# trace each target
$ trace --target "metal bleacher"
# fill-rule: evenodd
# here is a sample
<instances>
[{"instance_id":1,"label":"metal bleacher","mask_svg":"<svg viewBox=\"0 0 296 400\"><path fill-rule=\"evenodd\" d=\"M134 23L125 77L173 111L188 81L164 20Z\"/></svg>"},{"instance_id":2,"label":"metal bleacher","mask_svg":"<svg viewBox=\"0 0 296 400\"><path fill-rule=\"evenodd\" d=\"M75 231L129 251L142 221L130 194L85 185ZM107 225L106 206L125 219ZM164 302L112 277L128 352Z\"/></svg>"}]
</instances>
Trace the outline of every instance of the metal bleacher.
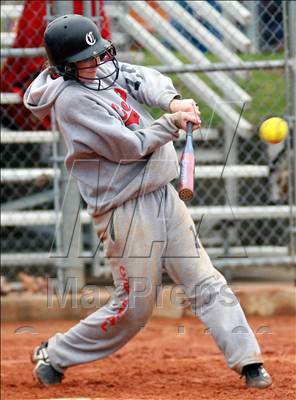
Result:
<instances>
[{"instance_id":1,"label":"metal bleacher","mask_svg":"<svg viewBox=\"0 0 296 400\"><path fill-rule=\"evenodd\" d=\"M296 210L287 205L253 206L241 206L234 204L217 206L196 206L188 208L197 224L204 216L213 225L221 221L258 219L287 218ZM289 264L289 249L285 246L230 246L226 250L221 246L206 246L210 256L218 259L217 264L222 267L229 265L248 265L252 263L263 263L276 264L278 255L282 264ZM213 160L220 163L216 165L197 165L195 173L197 179L220 179L224 180L262 178L269 176L269 167L264 165L223 165L220 149L209 149L198 150L198 158L200 162ZM151 51L166 65L182 65L181 61L174 55L155 37L141 26L121 5L116 6L109 1L105 11L115 16L117 22L128 35L138 41L142 46ZM2 208L1 227L25 226L49 226L56 225L63 215L55 209L29 211L17 202L10 207L6 204ZM160 16L156 15L146 2L127 2L130 8L134 9L145 19L149 19L160 35L164 35L164 28L169 29L175 41L193 63L204 62L205 66L211 62L206 60L204 56L188 42L173 28L164 21L160 24ZM222 102L216 113L232 127L236 125L239 114L237 109L222 101L212 88L206 84L194 74L179 74L180 79L208 104ZM236 62L240 61L236 55L228 49L221 46L216 39L206 35L200 23L179 10L179 5L169 1L161 1L160 5L167 12L179 17L195 35L201 34L212 48L214 53L218 51L225 59ZM58 168L7 168L1 170L1 184L17 182L29 184L34 180L42 178L58 180L61 173ZM53 144L59 142L59 133L52 131L15 131L4 128L1 132L1 141L3 146L14 143L20 146L24 143ZM25 248L23 253L13 252L1 255L3 266L55 264L56 260L48 257L48 253L40 252L29 253ZM235 96L246 103L252 98L224 73L208 74L217 86L219 82L231 101ZM222 1L220 6L225 8L227 3L233 3L233 8L229 7L228 11L243 24L248 20L248 12L235 1L226 3ZM18 18L23 10L21 5L12 6L3 4L1 8L2 18ZM1 104L18 104L23 101L17 93L1 93ZM248 120L241 118L239 135L249 138L252 134L252 127ZM252 44L244 35L236 35L237 42L232 44L240 49L247 50ZM195 135L195 141L211 140L215 142L219 137L218 129L208 129L207 138ZM230 41L238 31L221 18L219 28L227 31ZM13 44L15 33L6 31L2 36L2 47L8 47ZM89 224L91 219L84 209L80 214L81 224ZM202 2L201 12L207 13L209 3ZM97 265L93 275L99 276L104 269ZM82 250L82 255L91 257L90 251ZM245 72L237 72L240 78L245 78ZM115 7L120 7L122 12L115 12ZM35 199L26 203L32 205Z\"/></svg>"}]
</instances>

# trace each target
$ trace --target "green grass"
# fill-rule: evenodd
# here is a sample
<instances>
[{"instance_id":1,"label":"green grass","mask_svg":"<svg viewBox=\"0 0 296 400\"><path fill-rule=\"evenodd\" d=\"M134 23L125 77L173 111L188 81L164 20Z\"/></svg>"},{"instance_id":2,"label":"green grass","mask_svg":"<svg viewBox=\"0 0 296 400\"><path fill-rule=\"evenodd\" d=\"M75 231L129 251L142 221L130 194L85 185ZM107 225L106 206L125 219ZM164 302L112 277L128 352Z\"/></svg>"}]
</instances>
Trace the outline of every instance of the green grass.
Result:
<instances>
[{"instance_id":1,"label":"green grass","mask_svg":"<svg viewBox=\"0 0 296 400\"><path fill-rule=\"evenodd\" d=\"M246 80L232 77L237 83L241 87L252 97L252 101L244 111L244 117L256 127L265 119L269 116L281 115L285 113L286 100L285 97L285 85L284 72L281 68L277 70L255 70L249 72L249 78ZM218 115L213 115L213 110L200 99L195 96L182 82L176 74L168 74L172 79L177 90L181 93L183 98L194 97L199 104L202 114L202 118L205 126L209 125L212 118L212 126L218 126L224 122L221 119ZM280 60L284 58L284 52L274 54L270 53L254 54L241 54L240 58L245 61ZM216 93L221 94L221 90L212 82L206 74L197 72L197 76L206 82ZM145 60L144 64L148 66L156 65L160 64L159 60L153 55L145 51ZM152 109L152 115L156 118L162 114L162 111L158 109ZM174 54L185 63L190 63L188 59L177 52ZM207 54L208 59L213 62L220 62L215 55Z\"/></svg>"}]
</instances>

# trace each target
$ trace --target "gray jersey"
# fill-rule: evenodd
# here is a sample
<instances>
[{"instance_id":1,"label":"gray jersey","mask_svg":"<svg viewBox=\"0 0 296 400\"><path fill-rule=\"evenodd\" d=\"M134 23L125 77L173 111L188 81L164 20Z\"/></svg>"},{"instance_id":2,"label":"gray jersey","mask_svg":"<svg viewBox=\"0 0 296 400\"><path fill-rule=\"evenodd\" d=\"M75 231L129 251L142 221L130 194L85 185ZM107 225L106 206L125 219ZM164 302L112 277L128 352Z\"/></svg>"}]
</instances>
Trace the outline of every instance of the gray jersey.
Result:
<instances>
[{"instance_id":1,"label":"gray jersey","mask_svg":"<svg viewBox=\"0 0 296 400\"><path fill-rule=\"evenodd\" d=\"M87 204L89 212L93 215L100 215L142 194L151 192L165 185L177 176L177 157L171 140L178 137L178 130L167 114L154 121L150 114L144 109L143 104L168 110L170 101L176 97L180 97L173 86L170 78L164 76L152 69L119 63L120 73L115 85L104 91L91 90L74 81L64 81L62 77L52 80L47 69L41 73L25 93L24 104L38 117L42 119L54 108L59 129L63 135L68 151L65 162L68 170L78 181L80 192ZM112 66L107 64L99 68L105 75Z\"/></svg>"}]
</instances>

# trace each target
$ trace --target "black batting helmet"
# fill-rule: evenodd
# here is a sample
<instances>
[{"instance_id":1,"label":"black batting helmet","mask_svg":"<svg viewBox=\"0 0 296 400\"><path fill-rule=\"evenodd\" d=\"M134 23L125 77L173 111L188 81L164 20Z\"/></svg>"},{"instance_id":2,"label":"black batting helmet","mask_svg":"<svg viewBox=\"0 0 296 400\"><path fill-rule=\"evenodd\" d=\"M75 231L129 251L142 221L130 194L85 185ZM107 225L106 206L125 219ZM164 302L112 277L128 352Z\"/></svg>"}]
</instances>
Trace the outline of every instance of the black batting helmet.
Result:
<instances>
[{"instance_id":1,"label":"black batting helmet","mask_svg":"<svg viewBox=\"0 0 296 400\"><path fill-rule=\"evenodd\" d=\"M102 57L105 61L101 62L100 65L108 61L113 61L115 69L111 75L115 74L115 78L112 85L118 77L118 64L115 57L116 53L115 49L112 43L102 38L99 32L97 25L90 19L81 15L71 14L58 17L48 24L44 34L44 43L49 62L51 66L57 74L63 76L65 80L70 79L79 80L75 63L79 61L95 58L99 56L103 56L107 53L109 57ZM101 81L105 78L110 76L110 74L95 80ZM102 89L100 81L98 90Z\"/></svg>"}]
</instances>

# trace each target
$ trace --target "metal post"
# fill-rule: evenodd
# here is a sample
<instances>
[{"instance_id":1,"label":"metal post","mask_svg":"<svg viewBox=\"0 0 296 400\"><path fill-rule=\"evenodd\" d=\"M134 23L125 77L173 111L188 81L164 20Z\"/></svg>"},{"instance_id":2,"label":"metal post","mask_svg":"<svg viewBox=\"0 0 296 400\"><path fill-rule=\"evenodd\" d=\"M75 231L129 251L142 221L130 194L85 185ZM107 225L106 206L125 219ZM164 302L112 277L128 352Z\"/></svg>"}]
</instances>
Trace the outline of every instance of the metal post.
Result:
<instances>
[{"instance_id":1,"label":"metal post","mask_svg":"<svg viewBox=\"0 0 296 400\"><path fill-rule=\"evenodd\" d=\"M96 22L100 31L101 31L101 27L100 10L100 5L99 0L94 0L95 6L95 14Z\"/></svg>"},{"instance_id":2,"label":"metal post","mask_svg":"<svg viewBox=\"0 0 296 400\"><path fill-rule=\"evenodd\" d=\"M73 13L73 2L70 0L55 0L54 3L54 13L56 16L60 15L69 14Z\"/></svg>"},{"instance_id":3,"label":"metal post","mask_svg":"<svg viewBox=\"0 0 296 400\"><path fill-rule=\"evenodd\" d=\"M87 17L91 18L92 16L92 5L90 0L83 0L83 14Z\"/></svg>"},{"instance_id":4,"label":"metal post","mask_svg":"<svg viewBox=\"0 0 296 400\"><path fill-rule=\"evenodd\" d=\"M295 28L296 20L296 3L292 1L284 1L283 4L284 24L285 32L285 56L286 66L285 70L286 86L287 112L289 116L290 137L288 141L289 173L289 203L292 211L292 206L296 204L296 157L295 153L296 149L296 32ZM290 252L293 262L294 269L296 265L296 220L291 210L290 217Z\"/></svg>"},{"instance_id":5,"label":"metal post","mask_svg":"<svg viewBox=\"0 0 296 400\"><path fill-rule=\"evenodd\" d=\"M59 168L58 161L57 163L58 155L58 143L54 140L52 145L53 155L54 163L53 161L54 175L53 185L54 197L54 208L56 215L56 221L59 221L60 207L60 187L59 180L57 172ZM55 239L56 252L58 255L63 253L63 246L62 233L58 226L55 230L55 236L54 241ZM58 284L61 289L64 287L64 271L63 264L59 258L58 258L56 263L57 267L57 278ZM51 116L51 128L53 132L57 131L56 121L54 112L52 109Z\"/></svg>"},{"instance_id":6,"label":"metal post","mask_svg":"<svg viewBox=\"0 0 296 400\"><path fill-rule=\"evenodd\" d=\"M59 264L63 271L63 276L64 280L71 277L75 277L77 280L77 287L79 288L84 285L84 264L83 259L79 257L81 253L82 244L80 232L81 230L81 224L79 216L78 218L76 227L73 233L74 220L80 207L80 195L75 181L68 173L64 165L60 165L61 171L59 201L60 202L64 200L62 211L62 221L58 228L59 233L58 236L61 237L63 257L59 259ZM61 1L59 0L54 2L54 6L53 8L55 16L73 13L73 1ZM63 140L60 140L58 144L58 155L65 156L67 149Z\"/></svg>"},{"instance_id":7,"label":"metal post","mask_svg":"<svg viewBox=\"0 0 296 400\"><path fill-rule=\"evenodd\" d=\"M251 42L252 43L251 50L252 53L258 53L259 51L260 46L259 41L260 43L259 22L259 14L258 9L259 3L257 0L253 1L244 1L243 5L249 10L252 15L252 17L249 24L247 28L247 35Z\"/></svg>"},{"instance_id":8,"label":"metal post","mask_svg":"<svg viewBox=\"0 0 296 400\"><path fill-rule=\"evenodd\" d=\"M296 3L292 1L288 1L289 35L289 49L290 51L289 58L294 61L293 65L290 70L291 80L291 90L290 109L292 132L291 166L293 171L291 175L292 179L290 184L291 188L290 190L292 193L292 199L294 206L296 203L296 157L295 153L296 149L296 27ZM295 266L296 264L296 221L295 216L292 221L293 223L291 230L292 241L291 245L292 249L292 257L293 255Z\"/></svg>"},{"instance_id":9,"label":"metal post","mask_svg":"<svg viewBox=\"0 0 296 400\"><path fill-rule=\"evenodd\" d=\"M225 121L224 128L224 162L228 165L237 165L237 143L236 132L233 127ZM224 180L225 196L225 204L230 206L231 208L238 205L237 194L237 178L227 178ZM223 225L224 247L224 252L226 256L232 241L236 241L237 235L237 227L231 223L236 221L234 221L224 221Z\"/></svg>"},{"instance_id":10,"label":"metal post","mask_svg":"<svg viewBox=\"0 0 296 400\"><path fill-rule=\"evenodd\" d=\"M98 1L96 0L83 0L83 13L86 17L90 18L95 22L98 27L99 31L101 30L100 28L101 24L100 17L100 6ZM92 11L92 4L94 4L94 14Z\"/></svg>"}]
</instances>

